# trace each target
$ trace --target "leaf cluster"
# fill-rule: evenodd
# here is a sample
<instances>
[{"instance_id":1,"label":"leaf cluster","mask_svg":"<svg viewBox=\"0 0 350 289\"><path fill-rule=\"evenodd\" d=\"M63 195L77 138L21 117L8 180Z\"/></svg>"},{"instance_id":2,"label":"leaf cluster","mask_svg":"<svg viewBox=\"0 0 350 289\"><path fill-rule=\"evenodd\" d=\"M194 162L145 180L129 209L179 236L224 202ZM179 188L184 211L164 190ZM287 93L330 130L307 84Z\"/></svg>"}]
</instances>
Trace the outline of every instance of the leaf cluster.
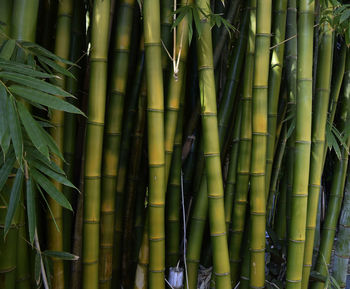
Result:
<instances>
[{"instance_id":1,"label":"leaf cluster","mask_svg":"<svg viewBox=\"0 0 350 289\"><path fill-rule=\"evenodd\" d=\"M72 113L83 114L80 110L64 99L73 96L57 85L55 81L63 75L73 77L70 71L59 64L74 65L70 62L59 57L35 43L25 42L18 42L12 39L7 39L0 48L0 148L1 152L0 165L0 194L3 194L3 188L10 178L14 177L8 198L2 197L2 201L7 208L4 231L5 237L13 223L14 217L21 200L23 190L25 195L30 243L33 243L36 229L36 193L40 194L48 206L46 199L48 195L63 207L72 210L70 203L63 194L57 189L53 183L55 181L69 187L75 188L73 184L68 180L63 170L55 163L54 158L64 160L54 140L45 128L50 126L53 130L55 125L32 114L32 107L44 111L49 117L52 109Z\"/></svg>"}]
</instances>

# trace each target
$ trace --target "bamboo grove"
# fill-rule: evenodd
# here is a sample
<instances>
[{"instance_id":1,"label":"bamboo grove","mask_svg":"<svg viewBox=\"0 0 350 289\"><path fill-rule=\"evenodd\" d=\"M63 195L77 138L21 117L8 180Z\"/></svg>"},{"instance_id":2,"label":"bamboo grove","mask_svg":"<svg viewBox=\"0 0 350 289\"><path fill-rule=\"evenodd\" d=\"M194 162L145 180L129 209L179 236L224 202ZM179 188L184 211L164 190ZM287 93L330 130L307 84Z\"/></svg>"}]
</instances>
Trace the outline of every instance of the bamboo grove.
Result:
<instances>
[{"instance_id":1,"label":"bamboo grove","mask_svg":"<svg viewBox=\"0 0 350 289\"><path fill-rule=\"evenodd\" d=\"M350 138L350 2L343 0L93 0L0 0L0 289L67 288L95 289L130 288L138 289L275 288L301 289L346 288L350 254L350 170L348 163Z\"/></svg>"}]
</instances>

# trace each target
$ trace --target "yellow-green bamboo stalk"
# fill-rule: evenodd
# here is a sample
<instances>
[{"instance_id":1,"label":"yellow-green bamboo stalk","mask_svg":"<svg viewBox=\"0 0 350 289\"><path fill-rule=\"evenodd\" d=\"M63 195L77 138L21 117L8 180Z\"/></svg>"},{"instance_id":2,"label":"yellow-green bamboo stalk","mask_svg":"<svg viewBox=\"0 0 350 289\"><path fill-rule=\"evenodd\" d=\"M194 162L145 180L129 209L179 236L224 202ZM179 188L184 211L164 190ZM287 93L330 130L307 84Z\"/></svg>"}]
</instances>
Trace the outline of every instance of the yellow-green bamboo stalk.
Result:
<instances>
[{"instance_id":1,"label":"yellow-green bamboo stalk","mask_svg":"<svg viewBox=\"0 0 350 289\"><path fill-rule=\"evenodd\" d=\"M248 195L251 154L252 126L252 122L251 108L253 79L255 42L256 4L256 0L250 0L249 9L247 8L249 19L248 41L247 46L243 79L244 79L242 101L242 125L241 123L239 150L237 164L237 172L235 190L234 201L232 211L232 223L230 241L230 257L231 277L232 285L235 286L238 281L241 257L241 249L243 234L245 226L246 214L246 209L248 202Z\"/></svg>"},{"instance_id":2,"label":"yellow-green bamboo stalk","mask_svg":"<svg viewBox=\"0 0 350 289\"><path fill-rule=\"evenodd\" d=\"M320 30L320 34L317 66L315 103L313 111L312 128L312 137L311 152L310 167L307 214L304 256L303 268L302 289L308 288L309 276L311 271L315 233L320 188L323 169L323 164L326 126L331 82L332 62L333 32L329 23L325 22ZM332 10L332 6L330 1L327 6L321 8Z\"/></svg>"},{"instance_id":3,"label":"yellow-green bamboo stalk","mask_svg":"<svg viewBox=\"0 0 350 289\"><path fill-rule=\"evenodd\" d=\"M71 21L73 9L73 0L64 0L59 2L58 9L57 26L56 33L55 54L65 59L69 59L70 43ZM56 201L49 197L49 204L55 221L52 218L51 214L48 214L48 249L54 251L63 251L63 239L62 230L63 226L62 217L62 208ZM51 130L51 134L57 145L60 151L63 151L64 141L64 111L53 110L51 121L54 126ZM64 274L63 259L53 259L52 287L55 289L64 289ZM65 77L61 74L61 78L57 80L57 83L60 87L65 88ZM63 160L57 157L54 160L59 167L63 168ZM54 181L56 188L60 191L62 191L62 184ZM57 225L60 231L58 231L55 222Z\"/></svg>"},{"instance_id":4,"label":"yellow-green bamboo stalk","mask_svg":"<svg viewBox=\"0 0 350 289\"><path fill-rule=\"evenodd\" d=\"M306 225L308 188L310 160L311 136L311 124L312 120L311 116L312 108L312 70L313 48L313 36L314 0L300 0L298 8L299 15L298 20L298 41L297 50L298 54L297 67L297 86L298 92L296 100L296 112L294 170L291 209L291 215L288 252L286 284L287 289L301 288L303 262L304 256L305 231Z\"/></svg>"},{"instance_id":5,"label":"yellow-green bamboo stalk","mask_svg":"<svg viewBox=\"0 0 350 289\"><path fill-rule=\"evenodd\" d=\"M22 41L29 41L34 42L35 38L37 19L39 0L14 0L13 4L11 21L11 37L17 40Z\"/></svg>"},{"instance_id":6,"label":"yellow-green bamboo stalk","mask_svg":"<svg viewBox=\"0 0 350 289\"><path fill-rule=\"evenodd\" d=\"M271 45L273 48L271 52L272 54L270 65L268 89L268 133L267 144L266 167L266 195L268 196L269 192L275 145L277 122L278 102L280 91L284 54L284 45L286 25L287 5L287 0L279 0L274 2L273 13L274 23L272 31L272 38Z\"/></svg>"},{"instance_id":7,"label":"yellow-green bamboo stalk","mask_svg":"<svg viewBox=\"0 0 350 289\"><path fill-rule=\"evenodd\" d=\"M11 17L13 0L2 0L4 1L0 1L0 21L4 24L0 26L0 48L4 40L6 40L6 38L3 34L7 35L8 36L10 35L10 31Z\"/></svg>"},{"instance_id":8,"label":"yellow-green bamboo stalk","mask_svg":"<svg viewBox=\"0 0 350 289\"><path fill-rule=\"evenodd\" d=\"M86 149L84 179L84 196L83 241L83 252L82 261L83 265L82 274L82 289L98 289L98 283L99 242L100 222L100 198L101 176L102 145L104 125L107 76L108 36L110 5L110 0L96 0L93 7L91 39L90 70L89 100L88 111L88 119L86 141Z\"/></svg>"},{"instance_id":9,"label":"yellow-green bamboo stalk","mask_svg":"<svg viewBox=\"0 0 350 289\"><path fill-rule=\"evenodd\" d=\"M165 164L164 141L164 111L163 88L163 82L161 60L160 18L160 5L159 0L145 0L143 5L144 25L145 52L147 89L147 105L148 137L149 187L149 267L149 284L150 288L157 288L161 289L165 287L164 275L165 265L165 234L164 217L165 195Z\"/></svg>"},{"instance_id":10,"label":"yellow-green bamboo stalk","mask_svg":"<svg viewBox=\"0 0 350 289\"><path fill-rule=\"evenodd\" d=\"M213 270L215 277L216 288L220 289L231 287L230 271L224 211L222 174L221 167L219 137L217 115L216 98L213 59L211 27L209 20L205 14L209 14L210 1L206 0L197 0L196 4L204 12L200 14L201 26L202 31L197 43L197 52L199 76L202 119L203 143L203 149L205 160L205 168L207 176L207 191L209 207L209 218L213 257Z\"/></svg>"},{"instance_id":11,"label":"yellow-green bamboo stalk","mask_svg":"<svg viewBox=\"0 0 350 289\"><path fill-rule=\"evenodd\" d=\"M149 256L149 221L148 217L147 217L144 229L141 247L140 246L138 262L136 271L134 289L147 289L148 287L148 278Z\"/></svg>"},{"instance_id":12,"label":"yellow-green bamboo stalk","mask_svg":"<svg viewBox=\"0 0 350 289\"><path fill-rule=\"evenodd\" d=\"M251 178L250 206L251 224L250 257L250 286L253 288L263 288L265 283L265 241L266 211L266 200L265 183L266 177L265 173L266 163L267 128L268 116L268 87L269 65L269 54L271 26L272 1L257 0L257 6L254 66L253 94L252 99L252 149L250 178Z\"/></svg>"},{"instance_id":13,"label":"yellow-green bamboo stalk","mask_svg":"<svg viewBox=\"0 0 350 289\"><path fill-rule=\"evenodd\" d=\"M167 99L166 103L165 126L165 147L166 183L167 184L171 163L175 136L176 126L178 115L181 91L184 81L184 72L186 68L187 55L188 47L188 39L189 28L188 17L184 17L182 21L178 24L177 28L176 41L176 57L180 57L178 71L174 71L169 77L169 81ZM182 0L180 5L191 5L193 2L193 0Z\"/></svg>"},{"instance_id":14,"label":"yellow-green bamboo stalk","mask_svg":"<svg viewBox=\"0 0 350 289\"><path fill-rule=\"evenodd\" d=\"M130 46L134 4L135 0L124 0L120 2L118 15L115 19L115 37L113 47L112 59L113 63L110 90L108 103L106 107L106 119L103 154L102 182L101 199L101 221L100 234L101 238L100 245L99 274L99 288L110 288L112 275L112 262L114 238L114 226L115 218L117 222L121 223L123 199L118 192L116 195L117 178L120 148L122 129L122 125L124 106L124 101L127 84ZM120 253L122 246L121 238L117 238L116 243L115 250L119 252L117 259L114 259L115 266L120 269ZM119 275L115 274L116 282L119 282ZM117 203L118 209L114 208ZM117 211L115 216L115 209Z\"/></svg>"}]
</instances>

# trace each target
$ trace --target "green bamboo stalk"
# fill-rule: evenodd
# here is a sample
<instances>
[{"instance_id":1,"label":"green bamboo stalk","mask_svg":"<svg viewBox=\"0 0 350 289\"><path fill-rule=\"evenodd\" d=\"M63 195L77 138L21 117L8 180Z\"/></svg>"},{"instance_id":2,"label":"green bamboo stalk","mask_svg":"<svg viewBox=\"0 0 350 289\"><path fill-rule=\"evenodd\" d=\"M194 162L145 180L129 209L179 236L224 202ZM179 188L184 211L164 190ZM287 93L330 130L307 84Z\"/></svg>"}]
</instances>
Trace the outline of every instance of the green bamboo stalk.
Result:
<instances>
[{"instance_id":1,"label":"green bamboo stalk","mask_svg":"<svg viewBox=\"0 0 350 289\"><path fill-rule=\"evenodd\" d=\"M68 59L70 50L71 28L71 21L73 10L73 0L65 0L59 2L58 9L55 50L55 54L65 59ZM48 243L48 249L55 251L63 251L63 239L62 230L63 226L62 213L63 209L56 201L51 198L48 199L53 216L53 217L48 213L48 229L47 233ZM64 111L53 110L52 114L51 123L55 126L50 132L60 151L63 151L64 141ZM63 263L62 259L53 258L53 263L52 286L55 289L63 289L65 280ZM57 80L57 85L65 89L65 77L61 74L61 78ZM59 167L63 168L63 161L57 157L53 159ZM54 181L56 188L61 192L63 186L59 182ZM57 229L56 224L58 225L59 231Z\"/></svg>"},{"instance_id":2,"label":"green bamboo stalk","mask_svg":"<svg viewBox=\"0 0 350 289\"><path fill-rule=\"evenodd\" d=\"M222 174L221 169L220 150L215 87L211 28L209 20L205 14L209 14L210 1L204 0L197 0L196 4L203 12L200 16L202 33L197 42L197 51L202 114L203 149L205 160L205 168L207 176L207 189L209 213L209 217L211 240L213 256L213 270L215 277L216 288L230 288L231 284L230 275L229 257L228 253L224 211Z\"/></svg>"},{"instance_id":3,"label":"green bamboo stalk","mask_svg":"<svg viewBox=\"0 0 350 289\"><path fill-rule=\"evenodd\" d=\"M297 74L297 36L296 38L297 30L297 11L296 0L288 0L288 2L286 32L286 39L290 39L286 43L285 60L285 64L287 84L287 97L288 101L287 108L287 117L295 112L296 102L297 84L296 80ZM287 172L287 220L287 235L289 239L291 212L293 175L295 143L295 130L293 127L293 120L292 118L287 121L288 127L288 131L293 130L287 141L287 158L286 162L287 166L286 168Z\"/></svg>"},{"instance_id":4,"label":"green bamboo stalk","mask_svg":"<svg viewBox=\"0 0 350 289\"><path fill-rule=\"evenodd\" d=\"M249 14L249 21L248 42L246 52L244 75L242 103L242 121L240 133L239 148L237 164L237 171L234 201L232 211L232 223L230 241L230 256L231 278L233 287L238 282L239 274L239 269L242 239L245 225L246 213L246 209L248 201L248 190L251 154L252 125L251 120L252 116L251 111L254 60L255 40L256 2L255 0L251 0L246 13Z\"/></svg>"},{"instance_id":5,"label":"green bamboo stalk","mask_svg":"<svg viewBox=\"0 0 350 289\"><path fill-rule=\"evenodd\" d=\"M149 287L162 289L165 285L164 279L165 261L165 228L164 224L165 186L165 164L164 141L164 114L163 91L163 82L161 60L160 18L160 5L159 0L145 0L143 5L144 25L145 51L147 90L148 153L149 171L149 254L150 258L149 263Z\"/></svg>"},{"instance_id":6,"label":"green bamboo stalk","mask_svg":"<svg viewBox=\"0 0 350 289\"><path fill-rule=\"evenodd\" d=\"M277 236L279 240L284 241L286 240L287 236L286 208L287 206L287 176L286 171L282 177L279 188L279 192L277 202L276 216L274 224L274 228Z\"/></svg>"},{"instance_id":7,"label":"green bamboo stalk","mask_svg":"<svg viewBox=\"0 0 350 289\"><path fill-rule=\"evenodd\" d=\"M332 271L332 275L338 283L340 288L345 288L346 284L350 251L350 196L350 187L349 168L348 170L347 181L345 186L344 195L343 205L339 221L339 226L335 248Z\"/></svg>"},{"instance_id":8,"label":"green bamboo stalk","mask_svg":"<svg viewBox=\"0 0 350 289\"><path fill-rule=\"evenodd\" d=\"M142 73L143 69L141 69L142 86L139 97L136 97L136 106L135 108L131 102L130 104L125 124L132 124L135 117L136 119L132 129L132 136L130 137L131 143L130 143L132 155L128 169L126 189L126 199L124 211L124 223L123 246L122 266L123 282L123 288L130 288L132 282L131 278L134 278L132 267L132 250L135 250L133 242L129 241L133 239L133 228L135 204L138 183L140 176L143 172L141 171L142 151L142 145L144 141L144 135L146 112L145 110L146 106L146 93L145 80ZM142 50L142 58L140 62L143 64L143 58L144 54ZM135 86L137 86L137 77L136 76ZM138 84L137 95L140 88Z\"/></svg>"},{"instance_id":9,"label":"green bamboo stalk","mask_svg":"<svg viewBox=\"0 0 350 289\"><path fill-rule=\"evenodd\" d=\"M99 272L99 288L110 288L111 284L112 272L115 272L114 267L118 268L113 282L120 283L121 254L122 242L121 237L116 236L115 242L117 245L115 248L117 258L112 258L113 254L114 234L115 230L114 226L118 226L122 223L121 216L123 212L123 191L118 190L119 177L118 170L118 165L120 161L120 152L124 106L124 101L127 85L127 80L129 65L129 59L133 16L135 0L124 0L120 2L118 15L115 19L115 36L112 55L113 60L112 75L108 102L106 114L106 126L105 130L103 154L101 209L101 223L100 234L101 238L100 247ZM125 172L121 180L124 182L125 176ZM112 270L112 259L114 264Z\"/></svg>"},{"instance_id":10,"label":"green bamboo stalk","mask_svg":"<svg viewBox=\"0 0 350 289\"><path fill-rule=\"evenodd\" d=\"M34 42L35 38L37 19L39 0L14 0L13 3L11 22L11 37L19 41L29 41Z\"/></svg>"},{"instance_id":11,"label":"green bamboo stalk","mask_svg":"<svg viewBox=\"0 0 350 289\"><path fill-rule=\"evenodd\" d=\"M17 229L18 221L19 209L17 211L7 234L5 239L4 232L5 220L7 212L8 204L10 198L13 176L11 176L7 182L2 190L0 194L1 198L0 199L0 250L0 288L9 289L15 289L16 283L16 271L17 261L16 263L17 250L18 228Z\"/></svg>"},{"instance_id":12,"label":"green bamboo stalk","mask_svg":"<svg viewBox=\"0 0 350 289\"><path fill-rule=\"evenodd\" d=\"M242 254L242 261L240 277L240 284L239 288L242 289L247 289L252 287L249 286L250 282L250 259L251 253L249 249L250 247L250 236L251 234L250 223L247 219L248 226L246 228L243 238L246 241L243 243Z\"/></svg>"},{"instance_id":13,"label":"green bamboo stalk","mask_svg":"<svg viewBox=\"0 0 350 289\"><path fill-rule=\"evenodd\" d=\"M82 289L94 289L98 288L99 237L100 221L100 200L102 147L105 112L105 108L107 77L108 36L110 4L110 0L95 0L93 8L91 38L90 71L90 81L87 131L86 139L84 181L84 194L83 241L83 254L82 261L83 265L82 274Z\"/></svg>"},{"instance_id":14,"label":"green bamboo stalk","mask_svg":"<svg viewBox=\"0 0 350 289\"><path fill-rule=\"evenodd\" d=\"M313 111L312 128L312 136L309 183L306 227L305 244L305 248L303 268L302 288L308 288L309 278L311 272L313 251L319 196L323 167L326 125L331 84L332 62L333 32L329 23L325 22L321 28L321 33L319 42L318 57L316 80L316 88L315 103ZM321 8L332 10L332 4L328 3L326 7Z\"/></svg>"},{"instance_id":15,"label":"green bamboo stalk","mask_svg":"<svg viewBox=\"0 0 350 289\"><path fill-rule=\"evenodd\" d=\"M176 133L174 143L174 149L171 166L169 181L167 188L166 199L166 216L167 220L166 231L166 263L167 267L174 267L176 266L180 256L179 250L180 244L180 216L181 194L181 177L182 169L181 171L182 159L182 140L183 118L183 106L185 90L185 84L182 89L180 104L180 109L177 121Z\"/></svg>"},{"instance_id":16,"label":"green bamboo stalk","mask_svg":"<svg viewBox=\"0 0 350 289\"><path fill-rule=\"evenodd\" d=\"M251 226L250 261L250 286L254 288L263 288L265 281L265 237L266 215L266 199L265 184L266 174L265 172L266 164L267 126L268 118L268 87L269 65L269 55L271 24L271 9L272 1L261 1L257 0L256 34L255 43L253 93L252 100L252 148L250 177L251 181L250 204Z\"/></svg>"},{"instance_id":17,"label":"green bamboo stalk","mask_svg":"<svg viewBox=\"0 0 350 289\"><path fill-rule=\"evenodd\" d=\"M273 48L271 51L272 55L270 65L268 89L268 133L267 144L266 167L266 194L268 199L274 154L275 150L276 134L277 123L278 103L279 101L282 72L284 56L284 48L285 46L283 42L285 39L287 8L287 0L279 0L274 2L273 13L274 23L272 31L272 39L271 44Z\"/></svg>"},{"instance_id":18,"label":"green bamboo stalk","mask_svg":"<svg viewBox=\"0 0 350 289\"><path fill-rule=\"evenodd\" d=\"M296 100L296 114L294 168L291 215L287 267L287 282L286 289L297 288L301 288L302 273L304 253L305 233L307 210L308 184L309 178L311 138L311 132L312 90L312 66L310 62L313 58L313 29L314 7L314 1L310 0L299 0L298 37L297 84L298 92Z\"/></svg>"},{"instance_id":19,"label":"green bamboo stalk","mask_svg":"<svg viewBox=\"0 0 350 289\"><path fill-rule=\"evenodd\" d=\"M4 24L0 26L0 47L5 39L6 41L6 37L2 34L4 34L8 36L10 35L10 29L11 17L13 0L3 0L5 1L0 1L0 21Z\"/></svg>"},{"instance_id":20,"label":"green bamboo stalk","mask_svg":"<svg viewBox=\"0 0 350 289\"><path fill-rule=\"evenodd\" d=\"M170 59L166 50L171 54L172 52L172 48L173 40L172 38L173 32L171 28L173 23L173 1L171 0L163 0L160 2L161 8L161 40L163 43L164 49L162 49L162 61L163 77L165 81L169 75L170 66L169 68ZM167 81L163 82L167 83Z\"/></svg>"},{"instance_id":21,"label":"green bamboo stalk","mask_svg":"<svg viewBox=\"0 0 350 289\"><path fill-rule=\"evenodd\" d=\"M135 279L134 289L147 289L148 287L148 281L149 257L149 225L149 221L148 217L147 217L144 229L141 247L140 246L138 261L136 272Z\"/></svg>"},{"instance_id":22,"label":"green bamboo stalk","mask_svg":"<svg viewBox=\"0 0 350 289\"><path fill-rule=\"evenodd\" d=\"M167 185L171 165L175 135L177 120L179 112L180 98L182 88L184 85L184 77L185 73L188 50L189 42L189 28L188 17L184 17L182 21L178 24L176 34L176 57L180 57L178 71L173 71L173 73L169 78L168 92L167 94L165 118L165 158L166 178L165 180ZM191 5L193 2L193 0L182 0L180 5ZM163 32L163 25L162 27L162 34Z\"/></svg>"},{"instance_id":23,"label":"green bamboo stalk","mask_svg":"<svg viewBox=\"0 0 350 289\"><path fill-rule=\"evenodd\" d=\"M240 101L238 107L236 118L234 122L234 126L231 145L232 144L230 153L229 166L227 175L226 184L224 191L224 202L225 216L226 232L229 232L230 225L231 223L232 209L234 201L234 197L236 181L237 161L239 157L238 155L239 149L240 134L242 118L242 109L243 101Z\"/></svg>"},{"instance_id":24,"label":"green bamboo stalk","mask_svg":"<svg viewBox=\"0 0 350 289\"><path fill-rule=\"evenodd\" d=\"M26 212L24 209L20 209L19 224L17 246L17 257L16 280L16 289L30 289L31 287L30 281L29 262L28 247L26 229ZM23 206L23 204L20 205Z\"/></svg>"},{"instance_id":25,"label":"green bamboo stalk","mask_svg":"<svg viewBox=\"0 0 350 289\"><path fill-rule=\"evenodd\" d=\"M342 147L341 159L338 159L333 173L332 185L324 222L322 227L321 236L321 241L315 269L318 272L322 275L326 275L329 267L333 245L335 235L342 202L344 190L346 174L348 162L348 151L350 144L350 137L347 137L346 142L346 147ZM343 97L341 105L340 122L339 126L340 132L344 130L350 118L350 55L348 54L346 58L346 62L343 89ZM324 284L320 281L315 281L310 288L315 289L324 288Z\"/></svg>"}]
</instances>

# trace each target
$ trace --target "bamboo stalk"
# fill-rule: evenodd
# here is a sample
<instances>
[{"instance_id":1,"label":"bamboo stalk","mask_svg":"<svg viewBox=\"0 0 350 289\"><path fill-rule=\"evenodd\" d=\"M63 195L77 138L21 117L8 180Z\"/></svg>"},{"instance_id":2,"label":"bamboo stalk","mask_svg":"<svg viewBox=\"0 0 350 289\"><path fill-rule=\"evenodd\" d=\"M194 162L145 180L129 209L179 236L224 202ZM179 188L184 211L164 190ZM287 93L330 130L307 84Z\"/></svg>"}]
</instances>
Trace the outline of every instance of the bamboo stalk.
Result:
<instances>
[{"instance_id":1,"label":"bamboo stalk","mask_svg":"<svg viewBox=\"0 0 350 289\"><path fill-rule=\"evenodd\" d=\"M103 131L104 127L107 73L108 39L108 35L110 4L110 0L95 0L93 8L91 39L90 70L90 81L87 132L86 139L84 181L84 196L83 239L83 253L82 262L83 264L82 289L98 289L99 236L100 222L101 167Z\"/></svg>"},{"instance_id":2,"label":"bamboo stalk","mask_svg":"<svg viewBox=\"0 0 350 289\"><path fill-rule=\"evenodd\" d=\"M207 176L207 189L211 240L213 256L213 269L215 276L216 289L229 288L231 285L229 260L224 212L222 175L221 168L220 151L219 136L217 114L215 85L213 61L212 38L209 20L205 15L200 14L202 33L198 41L197 51L202 114L203 149L205 160L205 168ZM210 5L209 1L203 0L197 0L196 3L203 11L203 13L207 13Z\"/></svg>"},{"instance_id":3,"label":"bamboo stalk","mask_svg":"<svg viewBox=\"0 0 350 289\"><path fill-rule=\"evenodd\" d=\"M325 140L326 127L330 90L331 83L332 63L333 32L329 23L325 23L321 29L320 44L318 52L318 59L316 79L316 88L315 103L313 111L312 128L312 137L310 167L307 213L304 260L303 267L303 273L302 288L308 288L309 276L311 271L313 251L315 236L315 232L319 199L319 194L321 186L321 181L323 169L323 164ZM329 3L324 9L332 10L333 6Z\"/></svg>"},{"instance_id":4,"label":"bamboo stalk","mask_svg":"<svg viewBox=\"0 0 350 289\"><path fill-rule=\"evenodd\" d=\"M268 116L268 89L269 63L269 55L271 24L271 9L272 1L261 1L257 0L257 5L256 38L255 37L254 74L252 104L252 148L250 177L251 181L250 204L251 226L250 259L250 286L254 288L263 288L265 283L265 237L266 215L266 194L265 190L266 172L266 164L267 128Z\"/></svg>"},{"instance_id":5,"label":"bamboo stalk","mask_svg":"<svg viewBox=\"0 0 350 289\"><path fill-rule=\"evenodd\" d=\"M149 257L149 234L148 236L149 228L149 220L147 216L145 227L144 225L144 229L142 243L139 252L138 262L136 272L135 280L134 289L147 289L148 287L148 279Z\"/></svg>"},{"instance_id":6,"label":"bamboo stalk","mask_svg":"<svg viewBox=\"0 0 350 289\"><path fill-rule=\"evenodd\" d=\"M287 282L286 289L297 288L301 288L303 260L304 256L305 230L306 224L309 173L310 161L311 135L311 124L312 120L311 116L312 106L312 66L310 62L313 58L313 29L314 7L314 1L306 0L299 0L298 36L298 45L297 49L298 55L297 68L297 84L298 92L296 100L296 115L295 138L295 155L291 210L291 216L287 266Z\"/></svg>"},{"instance_id":7,"label":"bamboo stalk","mask_svg":"<svg viewBox=\"0 0 350 289\"><path fill-rule=\"evenodd\" d=\"M165 287L164 279L165 261L165 228L164 224L165 186L165 164L164 141L164 114L163 91L163 82L161 60L160 18L160 5L159 0L145 0L143 5L145 50L147 89L148 153L149 159L149 232L149 284L150 288L157 288L161 289Z\"/></svg>"},{"instance_id":8,"label":"bamboo stalk","mask_svg":"<svg viewBox=\"0 0 350 289\"><path fill-rule=\"evenodd\" d=\"M11 22L11 17L13 0L2 0L4 1L0 1L0 21L5 25L1 25L2 31L1 29L0 38L0 48L4 40L6 40L6 38L3 34L7 35L8 37L10 34L10 30L11 30L10 26Z\"/></svg>"}]
</instances>

